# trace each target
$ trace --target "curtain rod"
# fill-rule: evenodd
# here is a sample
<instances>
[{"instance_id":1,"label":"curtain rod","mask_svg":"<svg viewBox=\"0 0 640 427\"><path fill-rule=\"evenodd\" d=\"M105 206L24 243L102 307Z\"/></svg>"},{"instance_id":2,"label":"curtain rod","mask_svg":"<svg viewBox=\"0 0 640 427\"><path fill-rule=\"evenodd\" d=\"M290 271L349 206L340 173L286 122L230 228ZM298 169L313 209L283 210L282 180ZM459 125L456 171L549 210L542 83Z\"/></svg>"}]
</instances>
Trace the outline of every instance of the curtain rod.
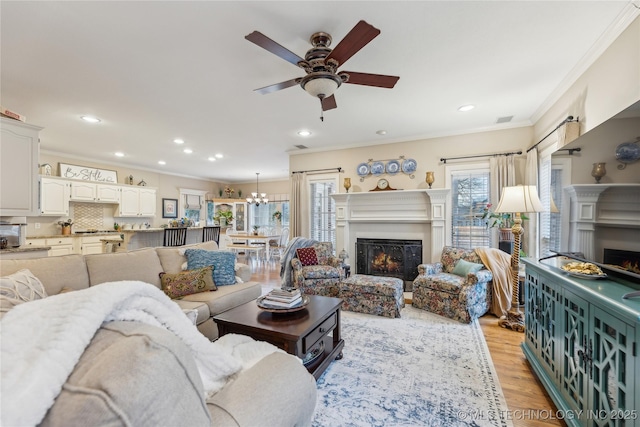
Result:
<instances>
[{"instance_id":1,"label":"curtain rod","mask_svg":"<svg viewBox=\"0 0 640 427\"><path fill-rule=\"evenodd\" d=\"M575 121L576 123L579 119L574 120L573 116L568 116L567 118L557 125L554 129L541 139L541 140L531 147L526 151L527 153L534 149L548 137L552 134L563 125L569 122Z\"/></svg>"},{"instance_id":2,"label":"curtain rod","mask_svg":"<svg viewBox=\"0 0 640 427\"><path fill-rule=\"evenodd\" d=\"M490 157L517 155L523 154L521 150L520 149L519 151L515 152L498 153L494 154L477 155L467 156L458 157L446 158L441 158L440 161L445 163L446 165L447 160L467 159L469 158Z\"/></svg>"},{"instance_id":3,"label":"curtain rod","mask_svg":"<svg viewBox=\"0 0 640 427\"><path fill-rule=\"evenodd\" d=\"M581 148L579 147L575 148L573 148L561 149L555 150L558 151L568 151L568 154L571 155L574 153L572 152L581 152Z\"/></svg>"},{"instance_id":4,"label":"curtain rod","mask_svg":"<svg viewBox=\"0 0 640 427\"><path fill-rule=\"evenodd\" d=\"M337 170L338 172L342 172L343 171L341 167L338 167L334 168L318 169L312 170L296 171L290 172L293 174L301 173L318 172L328 171Z\"/></svg>"}]
</instances>

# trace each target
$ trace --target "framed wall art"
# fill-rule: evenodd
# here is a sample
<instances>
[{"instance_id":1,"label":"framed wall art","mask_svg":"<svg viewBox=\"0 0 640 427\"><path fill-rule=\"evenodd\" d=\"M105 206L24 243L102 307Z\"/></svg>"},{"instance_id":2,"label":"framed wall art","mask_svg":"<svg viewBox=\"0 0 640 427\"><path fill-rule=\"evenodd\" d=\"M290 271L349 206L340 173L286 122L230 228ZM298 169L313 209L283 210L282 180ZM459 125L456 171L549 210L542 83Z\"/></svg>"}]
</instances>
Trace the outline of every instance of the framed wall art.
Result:
<instances>
[{"instance_id":1,"label":"framed wall art","mask_svg":"<svg viewBox=\"0 0 640 427\"><path fill-rule=\"evenodd\" d=\"M162 218L178 218L178 199L174 199L162 198Z\"/></svg>"}]
</instances>

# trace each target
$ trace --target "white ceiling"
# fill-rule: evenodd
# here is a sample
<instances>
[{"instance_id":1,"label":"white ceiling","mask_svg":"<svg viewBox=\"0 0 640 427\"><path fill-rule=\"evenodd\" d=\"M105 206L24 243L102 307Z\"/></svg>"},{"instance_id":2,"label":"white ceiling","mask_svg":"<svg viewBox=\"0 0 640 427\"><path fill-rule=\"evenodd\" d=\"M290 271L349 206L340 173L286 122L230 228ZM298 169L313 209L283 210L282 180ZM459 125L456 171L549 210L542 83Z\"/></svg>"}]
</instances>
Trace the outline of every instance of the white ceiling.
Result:
<instances>
[{"instance_id":1,"label":"white ceiling","mask_svg":"<svg viewBox=\"0 0 640 427\"><path fill-rule=\"evenodd\" d=\"M629 1L339 1L335 2L285 1L236 1L18 2L1 1L1 104L28 117L28 122L45 127L41 134L41 151L82 159L229 182L251 182L259 171L261 180L282 179L288 176L288 153L301 143L313 150L415 140L428 137L531 124L599 44L603 43L631 6ZM305 75L302 70L243 39L255 29L302 57L311 46L307 40L313 32L324 31L333 35L333 48L361 18L380 29L382 33L339 69L401 76L394 90L345 84L336 93L338 108L324 113L324 123L319 120L321 104L296 86L268 95L253 93L254 89ZM99 125L88 125L78 118L85 113L103 119ZM456 109L463 104L476 104L476 109L463 114ZM312 131L312 136L303 139L295 133L303 128ZM513 115L511 123L496 125L497 118ZM213 163L206 158L219 152L226 157ZM171 141L177 137L187 141L182 148ZM115 159L116 150L126 153L125 158ZM193 148L193 155L181 153L184 147ZM384 137L375 134L380 128L388 131Z\"/></svg>"}]
</instances>

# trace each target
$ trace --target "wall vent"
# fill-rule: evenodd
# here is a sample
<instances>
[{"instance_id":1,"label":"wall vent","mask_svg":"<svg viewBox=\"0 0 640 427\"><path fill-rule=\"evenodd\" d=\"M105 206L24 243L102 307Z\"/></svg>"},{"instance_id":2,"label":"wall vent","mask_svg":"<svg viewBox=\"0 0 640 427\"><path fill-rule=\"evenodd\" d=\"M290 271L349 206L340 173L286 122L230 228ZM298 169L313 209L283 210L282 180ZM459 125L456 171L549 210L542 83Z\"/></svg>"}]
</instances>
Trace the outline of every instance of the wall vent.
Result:
<instances>
[{"instance_id":1,"label":"wall vent","mask_svg":"<svg viewBox=\"0 0 640 427\"><path fill-rule=\"evenodd\" d=\"M497 124L510 122L513 118L513 116L505 116L503 117L499 117L496 122Z\"/></svg>"}]
</instances>

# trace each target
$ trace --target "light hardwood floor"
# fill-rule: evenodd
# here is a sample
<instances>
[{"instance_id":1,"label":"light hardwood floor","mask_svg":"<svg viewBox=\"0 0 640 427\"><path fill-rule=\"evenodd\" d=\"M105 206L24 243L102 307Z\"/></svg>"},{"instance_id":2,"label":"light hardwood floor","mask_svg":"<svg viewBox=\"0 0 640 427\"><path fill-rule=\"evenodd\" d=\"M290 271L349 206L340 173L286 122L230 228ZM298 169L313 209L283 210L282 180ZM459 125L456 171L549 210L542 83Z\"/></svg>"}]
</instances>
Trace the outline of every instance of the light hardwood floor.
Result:
<instances>
[{"instance_id":1,"label":"light hardwood floor","mask_svg":"<svg viewBox=\"0 0 640 427\"><path fill-rule=\"evenodd\" d=\"M549 416L555 414L556 408L532 370L520 347L525 335L497 326L498 319L492 315L485 315L480 320L480 324L499 378L509 411L507 416L512 419L513 425L517 427L562 426L566 423ZM280 287L279 266L276 262L264 263L253 263L249 260L239 260L248 263L252 266L252 279L268 287Z\"/></svg>"}]
</instances>

